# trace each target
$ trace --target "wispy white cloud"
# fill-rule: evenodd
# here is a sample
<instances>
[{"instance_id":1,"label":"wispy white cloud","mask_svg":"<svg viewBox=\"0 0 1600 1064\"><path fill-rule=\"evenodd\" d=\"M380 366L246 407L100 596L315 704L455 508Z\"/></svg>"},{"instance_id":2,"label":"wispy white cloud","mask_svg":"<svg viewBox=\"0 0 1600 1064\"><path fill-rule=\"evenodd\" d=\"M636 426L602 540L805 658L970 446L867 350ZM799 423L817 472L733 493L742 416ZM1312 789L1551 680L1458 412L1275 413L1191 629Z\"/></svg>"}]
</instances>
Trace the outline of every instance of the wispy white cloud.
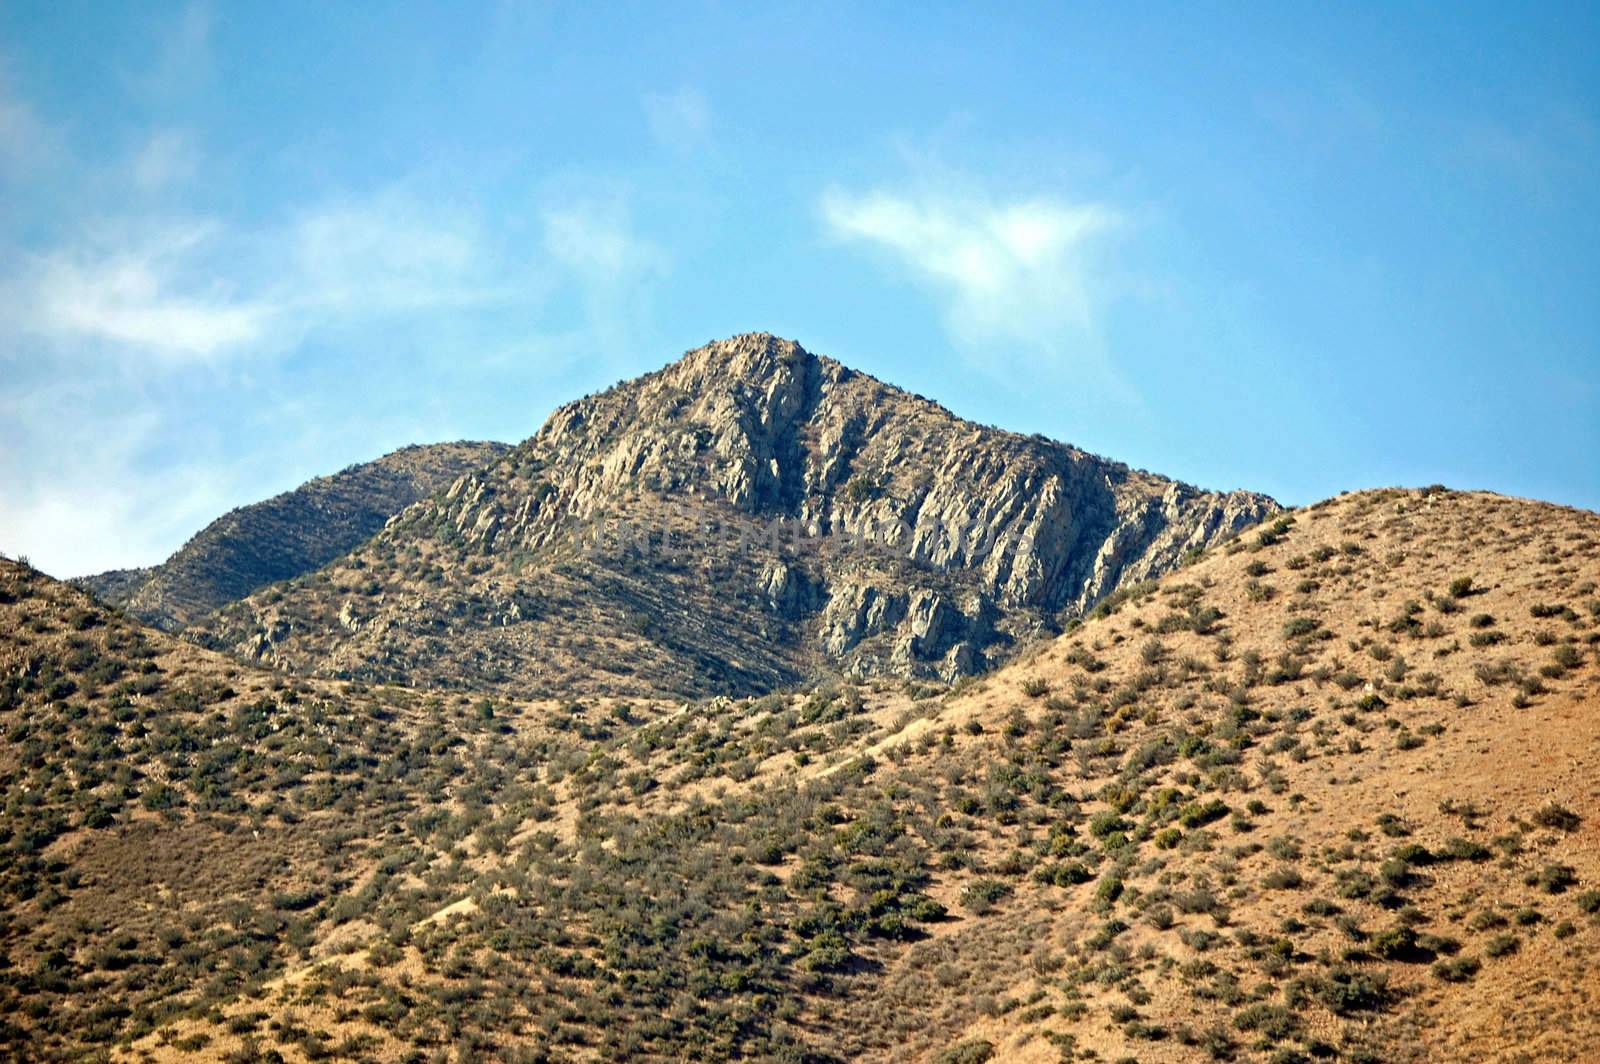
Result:
<instances>
[{"instance_id":1,"label":"wispy white cloud","mask_svg":"<svg viewBox=\"0 0 1600 1064\"><path fill-rule=\"evenodd\" d=\"M581 331L607 349L624 350L633 344L637 324L648 318L652 283L670 268L668 256L658 245L635 232L626 200L616 195L603 199L581 199L546 208L543 212L543 242L546 258L575 289L582 309Z\"/></svg>"},{"instance_id":2,"label":"wispy white cloud","mask_svg":"<svg viewBox=\"0 0 1600 1064\"><path fill-rule=\"evenodd\" d=\"M157 129L150 134L133 157L130 168L135 184L145 191L157 191L171 187L186 184L194 178L200 166L199 152L191 137L179 129Z\"/></svg>"},{"instance_id":3,"label":"wispy white cloud","mask_svg":"<svg viewBox=\"0 0 1600 1064\"><path fill-rule=\"evenodd\" d=\"M614 197L606 200L582 200L548 208L543 213L545 250L555 261L585 280L600 285L611 285L656 272L665 267L666 257L659 247L635 233L626 203Z\"/></svg>"},{"instance_id":4,"label":"wispy white cloud","mask_svg":"<svg viewBox=\"0 0 1600 1064\"><path fill-rule=\"evenodd\" d=\"M11 89L4 67L0 65L0 176L32 169L54 152L56 138L54 132L42 121L31 106Z\"/></svg>"},{"instance_id":5,"label":"wispy white cloud","mask_svg":"<svg viewBox=\"0 0 1600 1064\"><path fill-rule=\"evenodd\" d=\"M211 5L203 0L193 0L169 23L158 45L153 65L132 80L141 90L162 97L177 96L194 90L210 76L213 67L211 41L214 22Z\"/></svg>"},{"instance_id":6,"label":"wispy white cloud","mask_svg":"<svg viewBox=\"0 0 1600 1064\"><path fill-rule=\"evenodd\" d=\"M161 120L118 130L115 143L87 144L14 92L0 67L0 180L42 203L29 215L0 211L0 472L0 551L25 553L57 576L158 561L216 514L315 474L402 443L478 431L460 394L445 397L439 383L459 380L466 389L569 371L607 351L628 351L649 306L651 285L670 266L666 254L634 226L628 189L579 173L507 190L433 172L403 175L382 186L279 199L276 214L249 217L195 207L220 160L207 152L197 128ZM128 90L162 116L209 77L211 17L202 3L185 9L152 70L126 75ZM389 354L424 373L383 375L371 362ZM677 111L679 133L705 129L691 102ZM381 389L356 404L339 388Z\"/></svg>"},{"instance_id":7,"label":"wispy white cloud","mask_svg":"<svg viewBox=\"0 0 1600 1064\"><path fill-rule=\"evenodd\" d=\"M1484 176L1508 177L1541 194L1551 194L1563 189L1588 190L1600 159L1600 124L1579 108L1564 106L1550 109L1530 121L1515 127L1484 117L1459 124L1454 131L1456 156L1476 178Z\"/></svg>"},{"instance_id":8,"label":"wispy white cloud","mask_svg":"<svg viewBox=\"0 0 1600 1064\"><path fill-rule=\"evenodd\" d=\"M432 202L396 187L365 198L348 198L303 210L296 216L287 235L289 260L280 276L286 300L317 315L370 315L403 313L501 301L525 295L531 280L526 264L511 260L492 238L484 219L471 209Z\"/></svg>"},{"instance_id":9,"label":"wispy white cloud","mask_svg":"<svg viewBox=\"0 0 1600 1064\"><path fill-rule=\"evenodd\" d=\"M130 349L162 365L214 359L260 340L267 330L273 307L261 299L236 296L224 280L203 278L195 266L196 256L217 239L216 225L202 222L181 222L162 226L127 245L109 249L88 242L33 258L6 286L8 314L24 331L60 345L82 344L85 351Z\"/></svg>"},{"instance_id":10,"label":"wispy white cloud","mask_svg":"<svg viewBox=\"0 0 1600 1064\"><path fill-rule=\"evenodd\" d=\"M420 357L448 360L453 353L505 350L511 363L547 365L628 349L651 282L668 264L659 247L636 232L623 194L571 200L552 193L520 219L496 228L478 208L427 195L404 183L371 194L323 200L261 227L229 224L223 219L110 217L68 228L54 245L14 258L0 275L0 371L11 379L0 404L0 550L25 553L58 576L158 561L197 528L232 505L282 489L271 454L225 458L194 439L196 424L217 422L192 406L217 392L267 425L298 417L313 431L333 401L344 418L376 424L387 414L324 396L278 391L271 382L291 380L282 357L323 333L357 348L396 322L414 323ZM385 443L426 438L427 413L411 398L405 420L417 437L388 430ZM327 471L316 455L300 454L293 466L308 475ZM359 458L360 427L348 427L340 453ZM304 433L297 431L271 444L279 458ZM94 425L94 432L62 434L61 425ZM551 301L555 286L566 286L572 299Z\"/></svg>"},{"instance_id":11,"label":"wispy white cloud","mask_svg":"<svg viewBox=\"0 0 1600 1064\"><path fill-rule=\"evenodd\" d=\"M0 540L0 552L25 555L50 574L65 577L158 561L193 531L228 508L238 491L226 470L206 461L203 447L180 460L149 468L140 462L140 453L160 439L164 420L155 409L127 403L126 392L116 416L107 416L104 390L91 383L61 379L25 395L0 400ZM70 446L49 446L51 440L70 440Z\"/></svg>"},{"instance_id":12,"label":"wispy white cloud","mask_svg":"<svg viewBox=\"0 0 1600 1064\"><path fill-rule=\"evenodd\" d=\"M821 197L821 216L828 233L837 240L867 244L884 253L889 261L943 300L945 323L955 339L968 345L1018 341L1047 345L1067 333L1078 335L1093 330L1102 296L1090 259L1096 240L1123 223L1123 214L1105 205L1038 197L1003 200L967 190L906 193L880 190L857 195L833 188Z\"/></svg>"},{"instance_id":13,"label":"wispy white cloud","mask_svg":"<svg viewBox=\"0 0 1600 1064\"><path fill-rule=\"evenodd\" d=\"M492 235L480 214L391 188L362 198L348 197L301 209L280 224L253 228L226 225L218 219L116 220L95 224L46 252L23 258L0 282L0 359L20 344L20 334L42 340L75 361L104 355L141 368L171 369L233 357L269 355L288 348L316 329L428 312L531 302L541 291L551 264L513 253ZM549 252L567 268L601 283L645 263L645 247L608 219L581 206L551 213L553 230L564 235Z\"/></svg>"},{"instance_id":14,"label":"wispy white cloud","mask_svg":"<svg viewBox=\"0 0 1600 1064\"><path fill-rule=\"evenodd\" d=\"M687 152L702 146L708 140L713 122L710 103L701 91L689 87L683 87L672 93L647 93L642 102L649 130L657 142L674 151Z\"/></svg>"}]
</instances>

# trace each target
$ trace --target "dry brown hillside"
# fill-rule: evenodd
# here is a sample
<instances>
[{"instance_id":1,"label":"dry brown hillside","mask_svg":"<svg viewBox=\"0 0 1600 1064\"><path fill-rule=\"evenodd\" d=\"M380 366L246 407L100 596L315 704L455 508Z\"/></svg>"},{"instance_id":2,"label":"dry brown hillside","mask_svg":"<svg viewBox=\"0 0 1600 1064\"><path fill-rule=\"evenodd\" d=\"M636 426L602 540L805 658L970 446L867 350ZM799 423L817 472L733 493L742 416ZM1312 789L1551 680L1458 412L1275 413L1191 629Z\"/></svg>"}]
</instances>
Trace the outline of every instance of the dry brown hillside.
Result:
<instances>
[{"instance_id":1,"label":"dry brown hillside","mask_svg":"<svg viewBox=\"0 0 1600 1064\"><path fill-rule=\"evenodd\" d=\"M1480 493L1363 491L1285 515L1153 583L1129 588L1063 636L1037 644L1000 672L950 688L880 679L738 701L526 704L311 686L273 699L286 744L217 727L257 693L262 674L240 669L218 711L191 710L177 736L157 741L165 714L114 699L13 684L9 717L4 1005L15 1044L66 1056L96 1030L122 1059L577 1060L1577 1060L1592 1052L1600 1020L1600 516ZM66 820L109 791L71 757L96 735L117 742L142 794L161 776L186 799L172 811L130 808L17 849L27 794ZM35 577L13 596L8 664L36 655L33 680L47 684L76 631L72 601ZM222 832L243 856L259 845L279 863L184 895L195 866L173 860L134 877L115 842L153 831L133 852L171 854L183 832ZM216 812L199 766L220 764L236 808ZM159 945L171 924L190 954L176 957ZM92 1000L103 1028L67 1022ZM156 657L168 685L180 679L178 658ZM141 911L132 943L113 939Z\"/></svg>"}]
</instances>

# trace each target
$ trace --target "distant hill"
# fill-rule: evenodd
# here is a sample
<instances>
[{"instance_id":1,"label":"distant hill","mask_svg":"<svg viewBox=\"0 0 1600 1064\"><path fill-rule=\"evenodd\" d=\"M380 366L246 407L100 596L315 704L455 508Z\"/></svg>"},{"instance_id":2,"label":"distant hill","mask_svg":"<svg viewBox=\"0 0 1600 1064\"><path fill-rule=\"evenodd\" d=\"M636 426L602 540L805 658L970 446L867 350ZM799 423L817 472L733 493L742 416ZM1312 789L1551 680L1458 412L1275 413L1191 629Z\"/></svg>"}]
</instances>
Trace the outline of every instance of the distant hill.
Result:
<instances>
[{"instance_id":1,"label":"distant hill","mask_svg":"<svg viewBox=\"0 0 1600 1064\"><path fill-rule=\"evenodd\" d=\"M286 677L141 628L43 575L0 561L0 909L0 1038L11 1056L134 1060L393 1059L926 1061L1470 1061L1587 1059L1600 1028L1600 515L1540 503L1433 489L1359 492L1285 514L1152 582L1125 586L1059 637L1031 645L1001 670L951 685L878 676L750 699L682 703L566 697L549 702Z\"/></svg>"},{"instance_id":2,"label":"distant hill","mask_svg":"<svg viewBox=\"0 0 1600 1064\"><path fill-rule=\"evenodd\" d=\"M374 461L353 466L330 476L320 477L270 499L234 510L209 524L165 562L150 568L112 571L75 580L102 600L170 632L265 585L314 571L377 533L391 516L456 480L463 473L490 464L509 449L498 443L460 442L402 448Z\"/></svg>"},{"instance_id":3,"label":"distant hill","mask_svg":"<svg viewBox=\"0 0 1600 1064\"><path fill-rule=\"evenodd\" d=\"M1053 631L1118 589L1152 577L1279 509L1261 494L1207 492L1051 441L965 422L939 406L765 333L707 344L656 372L566 405L500 463L464 476L443 494L417 503L370 541L326 569L258 591L197 625L192 636L204 644L303 674L523 694L756 694L841 673L949 680L990 668L1035 634Z\"/></svg>"}]
</instances>

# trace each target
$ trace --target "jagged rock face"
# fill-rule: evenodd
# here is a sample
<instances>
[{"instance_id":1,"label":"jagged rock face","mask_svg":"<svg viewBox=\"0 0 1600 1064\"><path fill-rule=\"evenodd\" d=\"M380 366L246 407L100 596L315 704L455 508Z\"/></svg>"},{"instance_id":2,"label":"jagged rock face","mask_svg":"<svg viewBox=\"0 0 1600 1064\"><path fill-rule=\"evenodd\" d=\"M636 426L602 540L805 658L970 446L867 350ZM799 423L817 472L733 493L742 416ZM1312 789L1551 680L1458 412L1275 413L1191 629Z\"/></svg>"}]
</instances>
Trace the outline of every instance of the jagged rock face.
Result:
<instances>
[{"instance_id":1,"label":"jagged rock face","mask_svg":"<svg viewBox=\"0 0 1600 1064\"><path fill-rule=\"evenodd\" d=\"M112 571L74 581L101 599L163 629L174 631L262 586L310 572L346 553L377 532L390 517L456 480L466 471L481 468L509 450L507 444L462 442L406 447L371 462L353 466L331 476L317 478L271 499L232 511L208 525L163 564L145 569Z\"/></svg>"},{"instance_id":2,"label":"jagged rock face","mask_svg":"<svg viewBox=\"0 0 1600 1064\"><path fill-rule=\"evenodd\" d=\"M1278 509L1264 495L1203 492L1040 437L1026 437L962 421L941 407L764 333L712 343L657 372L559 408L536 435L491 467L464 474L440 495L398 514L381 534L316 586L280 589L285 602L247 601L205 626L209 639L297 669L445 684L460 676L525 691L599 675L601 689L701 693L753 691L836 671L953 678L991 666L1023 633L1052 628L1121 586L1171 570L1188 550L1205 547ZM351 614L341 603L357 584L380 589Z\"/></svg>"}]
</instances>

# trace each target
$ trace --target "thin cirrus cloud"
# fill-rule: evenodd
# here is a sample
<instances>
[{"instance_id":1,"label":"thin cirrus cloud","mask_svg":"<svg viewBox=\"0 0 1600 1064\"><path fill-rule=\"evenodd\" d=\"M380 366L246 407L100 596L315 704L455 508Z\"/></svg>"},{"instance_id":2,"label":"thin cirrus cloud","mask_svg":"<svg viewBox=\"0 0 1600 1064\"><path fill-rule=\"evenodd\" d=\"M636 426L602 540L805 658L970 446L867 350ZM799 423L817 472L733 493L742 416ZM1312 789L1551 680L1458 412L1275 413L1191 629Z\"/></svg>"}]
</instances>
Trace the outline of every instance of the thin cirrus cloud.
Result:
<instances>
[{"instance_id":1,"label":"thin cirrus cloud","mask_svg":"<svg viewBox=\"0 0 1600 1064\"><path fill-rule=\"evenodd\" d=\"M71 576L157 560L208 520L223 512L238 493L228 468L207 462L201 454L160 468L143 468L131 457L160 439L162 416L155 411L119 402L116 417L106 416L106 398L93 382L55 381L18 400L0 400L0 499L0 550L30 555L32 561L58 576ZM92 424L96 431L73 434L71 447L52 446L61 435L61 424Z\"/></svg>"},{"instance_id":2,"label":"thin cirrus cloud","mask_svg":"<svg viewBox=\"0 0 1600 1064\"><path fill-rule=\"evenodd\" d=\"M545 251L556 263L592 284L610 286L660 272L666 267L666 255L655 244L636 235L625 203L616 198L605 200L584 200L548 208L543 213Z\"/></svg>"},{"instance_id":3,"label":"thin cirrus cloud","mask_svg":"<svg viewBox=\"0 0 1600 1064\"><path fill-rule=\"evenodd\" d=\"M199 153L191 137L183 131L174 129L159 129L150 134L132 160L130 169L135 183L143 191L154 192L188 183L195 177L200 167Z\"/></svg>"},{"instance_id":4,"label":"thin cirrus cloud","mask_svg":"<svg viewBox=\"0 0 1600 1064\"><path fill-rule=\"evenodd\" d=\"M526 291L533 281L527 270L501 251L478 212L468 208L433 204L402 190L386 190L376 196L321 205L298 214L287 233L288 261L279 272L285 301L317 316L390 315L506 301Z\"/></svg>"},{"instance_id":5,"label":"thin cirrus cloud","mask_svg":"<svg viewBox=\"0 0 1600 1064\"><path fill-rule=\"evenodd\" d=\"M268 419L289 417L284 398L262 382L278 379L270 367L320 333L339 336L339 349L378 355L389 325L414 322L447 350L489 350L563 328L566 344L591 351L583 337L618 340L629 337L641 286L667 267L659 248L636 234L623 196L597 201L548 194L521 219L490 226L484 211L400 186L365 196L340 198L293 210L265 228L220 219L115 217L69 229L49 245L18 257L0 280L0 371L16 371L12 392L0 405L0 547L31 554L46 570L62 576L158 560L211 515L283 484L274 465L198 452L178 468L154 463L146 457L202 430L224 439L218 424L195 425L193 396L216 394L218 402L241 403ZM92 453L59 432L62 422L118 426ZM545 321L555 285L571 287L574 310L561 327ZM306 402L342 424L362 414L335 396L310 396ZM326 472L303 448L281 458L294 468ZM366 428L346 424L342 430L358 439ZM375 413L369 431L386 440Z\"/></svg>"},{"instance_id":6,"label":"thin cirrus cloud","mask_svg":"<svg viewBox=\"0 0 1600 1064\"><path fill-rule=\"evenodd\" d=\"M315 328L442 309L501 303L526 296L538 283L534 267L513 262L489 238L481 219L472 211L427 205L419 197L388 190L366 199L348 199L301 210L285 223L265 230L248 230L211 219L113 222L25 260L4 285L10 320L20 332L77 356L109 353L147 368L173 368L284 348Z\"/></svg>"},{"instance_id":7,"label":"thin cirrus cloud","mask_svg":"<svg viewBox=\"0 0 1600 1064\"><path fill-rule=\"evenodd\" d=\"M54 133L38 116L30 105L10 90L5 68L0 65L0 177L17 176L32 169L53 152L56 139Z\"/></svg>"},{"instance_id":8,"label":"thin cirrus cloud","mask_svg":"<svg viewBox=\"0 0 1600 1064\"><path fill-rule=\"evenodd\" d=\"M1050 349L1066 338L1091 333L1105 296L1091 265L1098 240L1124 222L1123 214L1102 204L1076 204L1042 197L1005 201L974 193L899 193L878 190L858 195L831 188L821 199L820 214L827 233L838 241L868 245L943 301L944 322L953 339L966 346L1019 342Z\"/></svg>"},{"instance_id":9,"label":"thin cirrus cloud","mask_svg":"<svg viewBox=\"0 0 1600 1064\"><path fill-rule=\"evenodd\" d=\"M11 287L22 292L11 312L26 332L68 348L86 344L91 348L141 351L151 363L171 366L194 361L206 361L261 339L273 309L263 300L232 296L225 281L200 279L194 265L202 251L217 241L217 227L210 222L174 222L121 247L104 248L89 240L81 246L54 250L33 260Z\"/></svg>"},{"instance_id":10,"label":"thin cirrus cloud","mask_svg":"<svg viewBox=\"0 0 1600 1064\"><path fill-rule=\"evenodd\" d=\"M687 152L704 144L709 139L712 123L712 109L706 96L698 90L690 87L683 87L671 93L648 93L643 98L642 103L649 130L657 142L674 151Z\"/></svg>"}]
</instances>

